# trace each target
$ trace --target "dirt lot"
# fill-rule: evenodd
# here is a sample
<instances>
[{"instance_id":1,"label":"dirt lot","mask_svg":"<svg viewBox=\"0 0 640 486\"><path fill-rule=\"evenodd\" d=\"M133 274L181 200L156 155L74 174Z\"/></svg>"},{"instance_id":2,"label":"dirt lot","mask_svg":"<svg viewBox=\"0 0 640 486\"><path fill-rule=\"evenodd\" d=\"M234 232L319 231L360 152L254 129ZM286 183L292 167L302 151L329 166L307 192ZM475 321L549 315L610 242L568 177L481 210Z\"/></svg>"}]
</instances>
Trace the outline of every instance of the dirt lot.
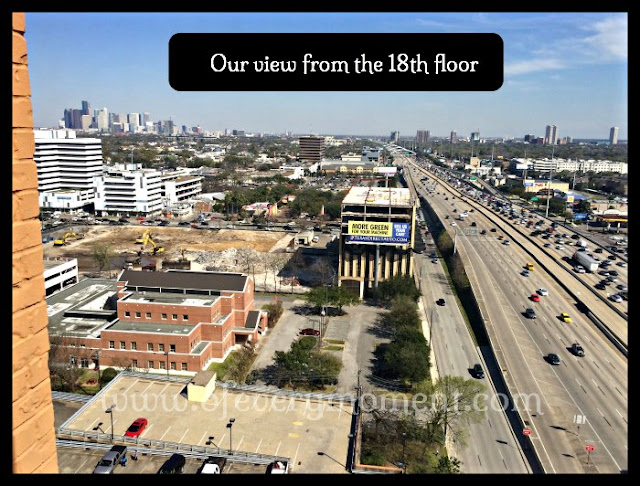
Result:
<instances>
[{"instance_id":1,"label":"dirt lot","mask_svg":"<svg viewBox=\"0 0 640 486\"><path fill-rule=\"evenodd\" d=\"M206 252L220 252L234 248L250 248L259 252L267 252L285 247L291 236L280 232L273 232L242 230L200 230L183 227L152 227L151 236L157 245L164 248L164 252L156 257L143 257L142 265L155 260L158 264L163 258L178 259L183 249L186 257L192 260L200 254ZM96 226L85 228L84 239L70 239L66 246L54 247L52 241L43 245L45 257L71 257L78 258L79 272L91 272L98 271L92 255L94 244L110 244L116 257L112 261L112 269L122 269L125 257L135 256L142 246L134 243L148 227L124 226ZM145 249L145 254L151 248L150 244Z\"/></svg>"}]
</instances>

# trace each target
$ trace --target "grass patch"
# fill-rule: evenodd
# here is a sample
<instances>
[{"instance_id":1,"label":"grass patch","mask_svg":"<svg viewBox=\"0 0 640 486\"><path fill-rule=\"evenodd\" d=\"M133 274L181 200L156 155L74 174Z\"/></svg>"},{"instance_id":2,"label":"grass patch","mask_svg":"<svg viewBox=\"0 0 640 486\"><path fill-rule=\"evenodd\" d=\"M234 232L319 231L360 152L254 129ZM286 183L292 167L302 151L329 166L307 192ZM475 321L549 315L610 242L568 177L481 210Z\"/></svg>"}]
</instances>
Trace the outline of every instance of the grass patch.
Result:
<instances>
[{"instance_id":1,"label":"grass patch","mask_svg":"<svg viewBox=\"0 0 640 486\"><path fill-rule=\"evenodd\" d=\"M329 339L325 338L324 341L327 342L334 344L339 344L344 345L346 341L334 339Z\"/></svg>"},{"instance_id":2,"label":"grass patch","mask_svg":"<svg viewBox=\"0 0 640 486\"><path fill-rule=\"evenodd\" d=\"M334 351L340 351L344 350L344 347L342 346L330 345L322 348L323 350Z\"/></svg>"}]
</instances>

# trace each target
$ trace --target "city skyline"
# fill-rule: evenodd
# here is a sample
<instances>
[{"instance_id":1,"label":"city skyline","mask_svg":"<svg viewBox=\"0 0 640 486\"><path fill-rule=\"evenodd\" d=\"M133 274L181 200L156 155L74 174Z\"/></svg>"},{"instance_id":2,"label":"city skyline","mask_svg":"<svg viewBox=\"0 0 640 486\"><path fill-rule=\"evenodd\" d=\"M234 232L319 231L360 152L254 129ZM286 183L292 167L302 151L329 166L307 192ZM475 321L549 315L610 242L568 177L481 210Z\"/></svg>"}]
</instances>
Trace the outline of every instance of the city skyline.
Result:
<instances>
[{"instance_id":1,"label":"city skyline","mask_svg":"<svg viewBox=\"0 0 640 486\"><path fill-rule=\"evenodd\" d=\"M373 135L384 135L397 129L402 137L416 135L416 130L429 130L432 137L444 137L452 131L465 138L479 129L483 138L504 137L522 138L526 134L544 135L546 125L558 125L558 137L608 139L611 126L619 127L619 140L627 140L627 13L427 13L173 13L27 13L27 37L35 126L55 127L65 108L78 107L81 100L89 100L93 108L118 113L151 112L153 121L173 119L177 125L199 126L208 131L241 130L247 132ZM175 92L168 84L168 39L176 32L414 32L437 33L462 32L496 32L504 40L504 85L493 92ZM60 31L75 32L74 36L59 36ZM136 31L134 42L126 32Z\"/></svg>"}]
</instances>

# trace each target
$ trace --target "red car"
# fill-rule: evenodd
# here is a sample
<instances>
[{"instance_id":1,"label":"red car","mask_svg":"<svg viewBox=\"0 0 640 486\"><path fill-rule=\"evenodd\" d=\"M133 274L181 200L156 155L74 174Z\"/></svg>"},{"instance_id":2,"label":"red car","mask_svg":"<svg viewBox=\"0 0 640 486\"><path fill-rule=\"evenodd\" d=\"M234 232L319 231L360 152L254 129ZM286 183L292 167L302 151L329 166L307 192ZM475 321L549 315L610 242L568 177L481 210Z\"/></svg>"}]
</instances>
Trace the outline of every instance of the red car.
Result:
<instances>
[{"instance_id":1,"label":"red car","mask_svg":"<svg viewBox=\"0 0 640 486\"><path fill-rule=\"evenodd\" d=\"M540 300L540 296L537 294L532 294L531 296L531 300L533 300L535 302L539 302Z\"/></svg>"},{"instance_id":2,"label":"red car","mask_svg":"<svg viewBox=\"0 0 640 486\"><path fill-rule=\"evenodd\" d=\"M306 335L319 336L321 331L313 329L309 328L305 328L307 329L302 329L300 332L301 335Z\"/></svg>"},{"instance_id":3,"label":"red car","mask_svg":"<svg viewBox=\"0 0 640 486\"><path fill-rule=\"evenodd\" d=\"M125 433L125 437L139 437L146 427L148 423L147 418L138 418L130 426Z\"/></svg>"}]
</instances>

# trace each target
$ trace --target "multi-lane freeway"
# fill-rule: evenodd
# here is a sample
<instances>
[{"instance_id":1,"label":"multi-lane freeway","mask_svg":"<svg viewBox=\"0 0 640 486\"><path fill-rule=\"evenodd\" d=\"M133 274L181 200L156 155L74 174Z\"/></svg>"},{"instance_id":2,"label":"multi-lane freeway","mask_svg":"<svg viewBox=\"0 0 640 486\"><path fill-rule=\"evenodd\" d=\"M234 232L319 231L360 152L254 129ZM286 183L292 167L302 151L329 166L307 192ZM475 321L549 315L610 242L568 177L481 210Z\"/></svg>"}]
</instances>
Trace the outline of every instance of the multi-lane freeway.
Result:
<instances>
[{"instance_id":1,"label":"multi-lane freeway","mask_svg":"<svg viewBox=\"0 0 640 486\"><path fill-rule=\"evenodd\" d=\"M445 224L460 253L485 320L485 325L506 382L515 397L520 397L519 411L531 430L531 441L544 470L549 473L582 472L618 472L627 470L627 409L627 359L577 307L576 294L604 322L626 340L626 320L579 281L586 274L575 274L557 266L566 263L560 259L568 253L554 248L551 254L542 245L545 241L529 237L530 229L522 230L494 212L467 197L465 202L460 200L460 193L441 179L420 167L412 159L404 158L403 166L414 175L409 178ZM584 358L571 354L571 344L578 341L585 350ZM455 226L450 225L457 213L474 208L465 221L455 221ZM523 276L523 267L535 256L536 263L529 276ZM552 365L546 358L551 352L561 358L560 365ZM561 283L552 277L543 267L555 272L564 272ZM535 310L536 319L525 317L526 308ZM567 312L572 322L562 322L559 316ZM464 355L460 349L450 349L448 355ZM477 234L465 231L475 221ZM587 458L586 445L593 445L595 449ZM586 417L586 423L576 424L582 417ZM534 302L533 294L539 295L539 302ZM525 399L530 402L527 410L524 404ZM434 347L440 346L434 336ZM428 190L435 183L437 190ZM506 238L511 244L502 244Z\"/></svg>"}]
</instances>

